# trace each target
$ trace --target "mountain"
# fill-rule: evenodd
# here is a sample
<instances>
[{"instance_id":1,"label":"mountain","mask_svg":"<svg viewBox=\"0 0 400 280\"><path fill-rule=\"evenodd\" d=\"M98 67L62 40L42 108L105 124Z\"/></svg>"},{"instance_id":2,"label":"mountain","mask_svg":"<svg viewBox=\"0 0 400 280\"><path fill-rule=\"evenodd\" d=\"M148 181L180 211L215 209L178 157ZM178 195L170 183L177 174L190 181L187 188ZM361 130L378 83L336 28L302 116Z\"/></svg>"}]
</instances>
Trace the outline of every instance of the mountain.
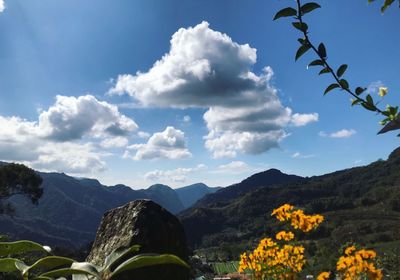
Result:
<instances>
[{"instance_id":1,"label":"mountain","mask_svg":"<svg viewBox=\"0 0 400 280\"><path fill-rule=\"evenodd\" d=\"M146 189L145 192L148 196L152 198L153 201L159 204L164 206L164 208L168 209L173 213L177 213L185 209L178 195L173 189L168 186L160 184L155 184Z\"/></svg>"},{"instance_id":2,"label":"mountain","mask_svg":"<svg viewBox=\"0 0 400 280\"><path fill-rule=\"evenodd\" d=\"M182 202L185 209L190 207L206 195L211 193L215 193L217 191L221 189L221 187L209 187L203 183L198 183L194 184L176 189L175 190L179 197Z\"/></svg>"},{"instance_id":3,"label":"mountain","mask_svg":"<svg viewBox=\"0 0 400 280\"><path fill-rule=\"evenodd\" d=\"M298 176L294 175L290 175L283 173L279 170L275 169L271 169L255 174L249 177L237 184L234 184L225 188L220 189L214 193L209 194L205 196L201 199L194 205L197 207L211 207L217 205L222 205L227 204L233 200L244 195L244 194L262 187L265 187L279 184L284 183L294 182L303 180L305 178Z\"/></svg>"},{"instance_id":4,"label":"mountain","mask_svg":"<svg viewBox=\"0 0 400 280\"><path fill-rule=\"evenodd\" d=\"M182 211L184 207L176 192L168 186L162 185L154 185L146 189L134 190L125 185L103 186L98 180L85 178L75 178L62 173L39 173L43 179L43 185L44 192L37 206L33 204L23 196L15 196L10 199L16 210L14 217L0 215L0 233L9 235L15 239L31 239L49 245L58 245L66 247L80 247L93 240L96 231L102 216L106 211L123 205L133 200L140 199L151 199L171 212L175 214Z\"/></svg>"},{"instance_id":5,"label":"mountain","mask_svg":"<svg viewBox=\"0 0 400 280\"><path fill-rule=\"evenodd\" d=\"M180 214L180 218L185 228L190 243L193 248L215 255L220 251L224 251L225 256L236 258L240 252L250 249L259 238L272 234L283 228L270 215L273 209L285 203L289 203L302 208L308 213L319 213L325 216L325 221L317 232L310 235L314 248L312 252L316 255L324 250L331 252L338 252L338 248L347 242L355 242L369 246L374 246L400 249L400 172L400 147L392 152L387 160L379 160L366 166L347 169L320 176L302 179L289 183L284 183L256 188L229 201L221 204L215 203L202 206L222 190L212 195L207 196L193 207ZM252 189L249 183L248 188Z\"/></svg>"}]
</instances>

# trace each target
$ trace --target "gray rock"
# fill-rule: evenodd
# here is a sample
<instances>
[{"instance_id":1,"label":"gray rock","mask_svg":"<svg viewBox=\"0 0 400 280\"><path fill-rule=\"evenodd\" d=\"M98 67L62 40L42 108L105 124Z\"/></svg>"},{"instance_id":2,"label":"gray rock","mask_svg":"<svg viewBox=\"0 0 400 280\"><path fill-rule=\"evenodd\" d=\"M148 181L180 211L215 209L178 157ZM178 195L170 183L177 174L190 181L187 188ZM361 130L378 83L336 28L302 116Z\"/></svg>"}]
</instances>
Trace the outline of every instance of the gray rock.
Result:
<instances>
[{"instance_id":1,"label":"gray rock","mask_svg":"<svg viewBox=\"0 0 400 280\"><path fill-rule=\"evenodd\" d=\"M111 210L104 214L103 218L97 232L93 246L87 260L88 261L97 265L103 265L105 259L115 248L128 248L136 244L140 245L141 249L139 253L146 253L173 254L181 258L186 261L188 260L188 251L185 234L182 226L177 218L159 205L150 200L135 200L121 207ZM156 280L185 280L189 279L189 272L186 268L174 265L160 265L129 271L117 279L124 280Z\"/></svg>"}]
</instances>

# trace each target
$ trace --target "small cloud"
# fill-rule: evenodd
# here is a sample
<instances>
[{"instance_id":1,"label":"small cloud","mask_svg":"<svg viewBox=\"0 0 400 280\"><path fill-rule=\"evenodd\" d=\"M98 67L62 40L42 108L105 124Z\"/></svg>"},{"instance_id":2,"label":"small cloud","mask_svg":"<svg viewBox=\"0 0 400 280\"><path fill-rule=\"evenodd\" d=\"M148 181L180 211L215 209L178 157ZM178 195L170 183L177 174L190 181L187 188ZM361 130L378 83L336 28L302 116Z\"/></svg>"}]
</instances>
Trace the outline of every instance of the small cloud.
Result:
<instances>
[{"instance_id":1,"label":"small cloud","mask_svg":"<svg viewBox=\"0 0 400 280\"><path fill-rule=\"evenodd\" d=\"M188 123L192 122L191 121L191 117L189 115L185 115L183 118L183 122Z\"/></svg>"},{"instance_id":2,"label":"small cloud","mask_svg":"<svg viewBox=\"0 0 400 280\"><path fill-rule=\"evenodd\" d=\"M359 159L360 160L356 160L355 159L354 164L359 164L363 162L363 160Z\"/></svg>"},{"instance_id":3,"label":"small cloud","mask_svg":"<svg viewBox=\"0 0 400 280\"><path fill-rule=\"evenodd\" d=\"M343 129L336 132L332 133L331 134L330 136L333 138L346 138L351 136L355 134L357 132L353 129L347 130L348 129Z\"/></svg>"},{"instance_id":4,"label":"small cloud","mask_svg":"<svg viewBox=\"0 0 400 280\"><path fill-rule=\"evenodd\" d=\"M242 161L233 161L227 164L219 165L216 170L212 171L212 173L230 173L234 174L241 173L249 171L250 167L248 164Z\"/></svg>"},{"instance_id":5,"label":"small cloud","mask_svg":"<svg viewBox=\"0 0 400 280\"><path fill-rule=\"evenodd\" d=\"M299 158L303 159L312 158L316 156L312 154L306 155L304 155L299 152L295 152L292 156L292 158Z\"/></svg>"},{"instance_id":6,"label":"small cloud","mask_svg":"<svg viewBox=\"0 0 400 280\"><path fill-rule=\"evenodd\" d=\"M291 122L294 126L298 127L307 125L308 124L313 122L317 122L319 118L319 114L317 113L304 114L294 113L291 118Z\"/></svg>"},{"instance_id":7,"label":"small cloud","mask_svg":"<svg viewBox=\"0 0 400 280\"><path fill-rule=\"evenodd\" d=\"M3 12L5 9L5 5L4 0L0 0L0 12Z\"/></svg>"},{"instance_id":8,"label":"small cloud","mask_svg":"<svg viewBox=\"0 0 400 280\"><path fill-rule=\"evenodd\" d=\"M194 172L201 171L207 169L207 165L201 164L197 165L197 166L189 168L178 168L171 170L155 170L148 172L144 176L146 180L152 181L165 182L171 181L177 183L182 183L186 181L187 179L187 175Z\"/></svg>"},{"instance_id":9,"label":"small cloud","mask_svg":"<svg viewBox=\"0 0 400 280\"><path fill-rule=\"evenodd\" d=\"M356 134L356 130L352 129L342 129L340 130L335 132L329 133L325 133L327 132L321 131L319 132L319 136L323 137L340 138L346 138L350 137L355 134Z\"/></svg>"},{"instance_id":10,"label":"small cloud","mask_svg":"<svg viewBox=\"0 0 400 280\"><path fill-rule=\"evenodd\" d=\"M168 126L164 131L155 133L150 137L147 143L141 144L135 144L127 147L127 150L125 151L124 158L131 158L135 160L150 159L179 159L188 158L192 156L192 155L187 148L186 141L184 134L181 130L176 129L172 126ZM129 152L136 149L136 154L132 156Z\"/></svg>"},{"instance_id":11,"label":"small cloud","mask_svg":"<svg viewBox=\"0 0 400 280\"><path fill-rule=\"evenodd\" d=\"M322 131L321 130L318 134L319 136L324 137L328 137L328 134L326 132Z\"/></svg>"},{"instance_id":12,"label":"small cloud","mask_svg":"<svg viewBox=\"0 0 400 280\"><path fill-rule=\"evenodd\" d=\"M142 138L146 139L150 137L151 135L149 133L141 131L139 131L138 134L139 137Z\"/></svg>"}]
</instances>

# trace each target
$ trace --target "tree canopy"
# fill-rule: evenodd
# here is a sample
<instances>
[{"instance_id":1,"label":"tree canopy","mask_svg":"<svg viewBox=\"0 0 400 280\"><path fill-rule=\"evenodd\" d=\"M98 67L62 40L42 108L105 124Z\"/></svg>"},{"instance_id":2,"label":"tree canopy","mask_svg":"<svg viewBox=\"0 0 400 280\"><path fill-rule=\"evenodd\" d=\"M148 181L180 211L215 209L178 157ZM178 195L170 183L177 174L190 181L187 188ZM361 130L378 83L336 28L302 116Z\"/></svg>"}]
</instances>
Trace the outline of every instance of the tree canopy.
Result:
<instances>
[{"instance_id":1,"label":"tree canopy","mask_svg":"<svg viewBox=\"0 0 400 280\"><path fill-rule=\"evenodd\" d=\"M34 170L29 168L22 164L11 163L6 165L0 166L0 214L7 212L12 209L8 203L7 205L1 202L15 195L21 195L25 196L30 199L32 203L37 204L39 199L43 193L43 189L40 187L42 183L42 179Z\"/></svg>"}]
</instances>

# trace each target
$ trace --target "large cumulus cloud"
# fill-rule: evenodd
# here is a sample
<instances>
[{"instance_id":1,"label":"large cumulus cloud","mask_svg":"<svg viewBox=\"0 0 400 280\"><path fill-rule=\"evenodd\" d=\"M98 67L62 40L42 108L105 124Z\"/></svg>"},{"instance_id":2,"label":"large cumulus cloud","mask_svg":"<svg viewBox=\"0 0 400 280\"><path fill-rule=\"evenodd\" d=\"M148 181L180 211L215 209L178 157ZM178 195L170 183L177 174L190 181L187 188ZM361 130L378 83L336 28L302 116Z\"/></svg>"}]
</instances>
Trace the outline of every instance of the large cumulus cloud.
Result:
<instances>
[{"instance_id":1,"label":"large cumulus cloud","mask_svg":"<svg viewBox=\"0 0 400 280\"><path fill-rule=\"evenodd\" d=\"M10 117L0 116L0 159L10 161L17 161L26 163L35 168L46 170L60 171L78 174L85 174L98 172L107 168L103 159L108 154L100 150L96 142L101 141L102 146L111 146L115 139L119 140L119 145L128 143L123 138L136 130L138 126L133 120L120 113L116 106L98 100L90 95L76 97L57 96L54 104L40 114L37 121L30 121L14 116Z\"/></svg>"},{"instance_id":2,"label":"large cumulus cloud","mask_svg":"<svg viewBox=\"0 0 400 280\"><path fill-rule=\"evenodd\" d=\"M110 89L110 94L128 94L143 106L183 108L203 108L207 109L204 116L209 132L206 136L206 147L213 153L214 157L235 156L238 152L255 154L264 152L277 146L279 142L287 136L285 128L291 121L292 113L291 109L283 106L278 98L276 89L270 85L270 80L273 74L272 69L267 66L259 75L252 71L257 59L256 50L247 44L239 44L235 42L227 35L210 29L208 22L203 22L194 27L181 28L172 36L170 50L146 72L138 72L134 75L126 74L119 76L114 87Z\"/></svg>"}]
</instances>

